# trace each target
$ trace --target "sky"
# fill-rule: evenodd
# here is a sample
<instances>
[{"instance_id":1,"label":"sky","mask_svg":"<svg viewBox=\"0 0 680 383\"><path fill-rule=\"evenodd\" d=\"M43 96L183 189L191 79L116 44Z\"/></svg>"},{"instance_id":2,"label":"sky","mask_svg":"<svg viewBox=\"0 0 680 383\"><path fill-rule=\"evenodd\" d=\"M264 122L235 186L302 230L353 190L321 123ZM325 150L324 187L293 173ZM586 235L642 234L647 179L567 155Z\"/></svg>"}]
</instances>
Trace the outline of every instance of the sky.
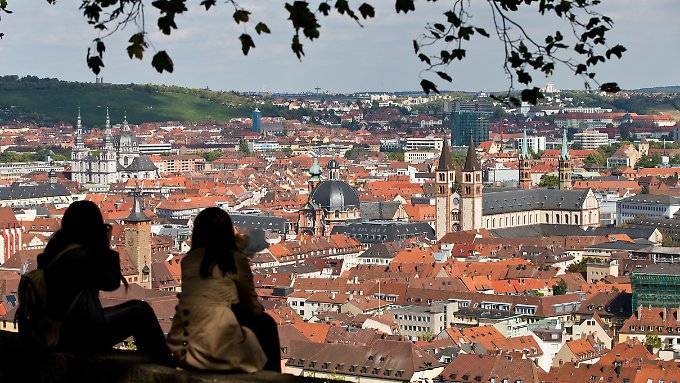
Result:
<instances>
[{"instance_id":1,"label":"sky","mask_svg":"<svg viewBox=\"0 0 680 383\"><path fill-rule=\"evenodd\" d=\"M317 87L329 92L389 91L417 90L422 76L430 78L413 52L411 41L422 33L425 22L440 20L450 1L443 0L433 3L416 0L416 13L395 14L393 0L371 0L376 9L376 18L366 22L363 28L347 18L339 15L322 18L321 38L312 42L304 41L306 55L299 61L290 49L291 27L281 0L241 0L240 4L253 12L254 19L268 24L273 33L263 37L255 36L253 23L248 27L236 25L231 17L232 8L221 2L207 13L197 0L190 0L189 12L176 17L179 29L169 37L155 31L155 20L150 1L144 0L147 4L147 30L154 49L168 51L176 65L173 74L157 74L150 64L151 50L142 62L128 59L125 49L128 38L136 30L129 28L108 38L103 75L105 82L168 84L222 90L281 92L311 92ZM0 74L32 75L74 81L94 82L94 76L85 65L86 48L96 34L83 18L76 1L63 0L52 6L41 0L9 0L9 7L15 13L1 16L0 29L6 35L0 42ZM598 10L614 19L616 24L608 39L626 46L628 50L622 59L598 66L598 78L603 82L617 82L624 90L654 86L680 85L680 0L604 0ZM507 89L508 83L502 68L504 54L499 41L476 38L469 45L466 59L448 67L454 83L438 82L441 90L494 91ZM565 31L566 24L557 24L556 18L542 17L535 13L521 13L518 18L533 33L541 37L558 29ZM583 80L564 70L559 70L551 79L536 76L535 85L542 86L549 81L564 89L583 89ZM489 29L490 13L485 1L472 0L473 22ZM245 31L254 36L256 47L247 57L241 54L238 36Z\"/></svg>"}]
</instances>

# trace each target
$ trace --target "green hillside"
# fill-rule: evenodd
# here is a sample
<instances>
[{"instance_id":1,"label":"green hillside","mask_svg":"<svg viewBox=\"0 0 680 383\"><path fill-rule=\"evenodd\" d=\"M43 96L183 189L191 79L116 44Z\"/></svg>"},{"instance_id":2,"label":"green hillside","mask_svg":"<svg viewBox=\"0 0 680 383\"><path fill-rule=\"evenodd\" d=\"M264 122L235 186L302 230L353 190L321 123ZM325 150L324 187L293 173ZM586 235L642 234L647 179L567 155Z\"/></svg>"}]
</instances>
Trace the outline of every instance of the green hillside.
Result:
<instances>
[{"instance_id":1,"label":"green hillside","mask_svg":"<svg viewBox=\"0 0 680 383\"><path fill-rule=\"evenodd\" d=\"M80 105L84 125L92 127L103 126L105 119L105 107L109 107L112 121L115 125L122 120L124 112L127 111L128 120L133 123L159 121L179 121L190 122L211 121L222 122L234 117L249 116L255 105L251 99L229 92L219 92L201 89L194 89L153 85L138 85L78 83L32 77L0 76L0 122L16 120L44 123L73 122Z\"/></svg>"}]
</instances>

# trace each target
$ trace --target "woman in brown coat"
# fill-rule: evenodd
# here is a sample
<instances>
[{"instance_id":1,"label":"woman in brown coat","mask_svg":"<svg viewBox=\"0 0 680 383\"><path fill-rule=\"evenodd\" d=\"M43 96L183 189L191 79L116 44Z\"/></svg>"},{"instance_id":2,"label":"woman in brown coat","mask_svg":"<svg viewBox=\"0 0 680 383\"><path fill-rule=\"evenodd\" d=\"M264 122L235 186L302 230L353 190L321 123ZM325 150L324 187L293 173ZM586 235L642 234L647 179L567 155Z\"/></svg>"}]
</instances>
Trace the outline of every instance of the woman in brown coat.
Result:
<instances>
[{"instance_id":1,"label":"woman in brown coat","mask_svg":"<svg viewBox=\"0 0 680 383\"><path fill-rule=\"evenodd\" d=\"M262 232L252 233L249 237L236 235L229 215L221 209L215 207L203 210L195 219L192 237L192 247L182 262L182 291L168 339L168 345L179 365L188 368L208 370L255 372L264 369L280 372L280 349L276 323L266 314L258 300L249 263L249 256L266 247Z\"/></svg>"}]
</instances>

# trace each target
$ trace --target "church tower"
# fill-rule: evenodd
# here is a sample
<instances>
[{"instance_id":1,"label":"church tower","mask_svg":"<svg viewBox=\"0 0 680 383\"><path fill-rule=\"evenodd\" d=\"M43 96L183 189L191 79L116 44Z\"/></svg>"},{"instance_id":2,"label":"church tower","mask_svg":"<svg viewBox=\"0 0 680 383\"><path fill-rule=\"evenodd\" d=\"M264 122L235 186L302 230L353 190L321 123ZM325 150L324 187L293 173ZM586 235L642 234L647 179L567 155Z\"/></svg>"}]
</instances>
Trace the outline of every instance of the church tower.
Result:
<instances>
[{"instance_id":1,"label":"church tower","mask_svg":"<svg viewBox=\"0 0 680 383\"><path fill-rule=\"evenodd\" d=\"M558 171L559 179L559 189L568 190L572 188L572 166L567 143L567 133L565 128L563 132L561 152L559 159Z\"/></svg>"},{"instance_id":2,"label":"church tower","mask_svg":"<svg viewBox=\"0 0 680 383\"><path fill-rule=\"evenodd\" d=\"M74 147L71 154L72 180L82 184L88 182L86 175L86 162L85 160L88 156L88 150L85 146L84 142L83 131L80 107L79 106L76 126Z\"/></svg>"},{"instance_id":3,"label":"church tower","mask_svg":"<svg viewBox=\"0 0 680 383\"><path fill-rule=\"evenodd\" d=\"M125 225L124 234L126 251L137 270L137 274L136 279L132 282L138 284L142 287L148 289L152 288L151 255L151 223L144 213L139 190L136 190L134 196L134 204L129 216L124 221Z\"/></svg>"},{"instance_id":4,"label":"church tower","mask_svg":"<svg viewBox=\"0 0 680 383\"><path fill-rule=\"evenodd\" d=\"M526 130L524 130L523 138L521 147L521 151L518 159L519 167L519 187L526 190L532 188L531 170L530 157L528 151L528 141L527 137Z\"/></svg>"},{"instance_id":5,"label":"church tower","mask_svg":"<svg viewBox=\"0 0 680 383\"><path fill-rule=\"evenodd\" d=\"M462 172L461 191L461 230L477 230L482 228L482 206L483 198L482 169L476 154L473 140L471 138L467 153L464 167Z\"/></svg>"},{"instance_id":6,"label":"church tower","mask_svg":"<svg viewBox=\"0 0 680 383\"><path fill-rule=\"evenodd\" d=\"M322 170L318 162L318 159L315 155L312 166L309 169L310 177L308 181L308 191L310 196L314 190L321 180Z\"/></svg>"},{"instance_id":7,"label":"church tower","mask_svg":"<svg viewBox=\"0 0 680 383\"><path fill-rule=\"evenodd\" d=\"M99 183L106 184L116 183L117 179L117 157L112 134L111 131L111 124L108 106L106 109L106 116L105 129L103 141L103 147L99 157L99 176L100 178Z\"/></svg>"},{"instance_id":8,"label":"church tower","mask_svg":"<svg viewBox=\"0 0 680 383\"><path fill-rule=\"evenodd\" d=\"M442 150L435 173L435 196L436 218L435 232L437 240L440 240L445 234L454 231L454 202L455 170L453 166L451 154L448 145L448 139L445 139Z\"/></svg>"}]
</instances>

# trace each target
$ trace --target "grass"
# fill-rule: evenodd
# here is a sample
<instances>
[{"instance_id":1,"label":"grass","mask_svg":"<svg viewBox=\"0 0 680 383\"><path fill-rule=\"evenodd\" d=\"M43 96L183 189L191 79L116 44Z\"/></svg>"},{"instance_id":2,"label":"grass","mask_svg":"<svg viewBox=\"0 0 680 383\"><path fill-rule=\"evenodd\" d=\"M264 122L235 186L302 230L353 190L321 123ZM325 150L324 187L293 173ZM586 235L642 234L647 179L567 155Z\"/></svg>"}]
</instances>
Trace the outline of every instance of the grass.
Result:
<instances>
[{"instance_id":1,"label":"grass","mask_svg":"<svg viewBox=\"0 0 680 383\"><path fill-rule=\"evenodd\" d=\"M109 106L112 123L121 123L125 111L131 123L172 121L193 122L223 122L235 117L249 116L254 105L250 99L226 92L216 92L207 90L149 85L123 85L76 83L31 78L9 81L8 77L0 77L0 108L5 112L0 114L0 121L17 119L51 123L63 121L74 123L78 107L80 107L84 125L91 127L100 127L104 125L106 107Z\"/></svg>"}]
</instances>

